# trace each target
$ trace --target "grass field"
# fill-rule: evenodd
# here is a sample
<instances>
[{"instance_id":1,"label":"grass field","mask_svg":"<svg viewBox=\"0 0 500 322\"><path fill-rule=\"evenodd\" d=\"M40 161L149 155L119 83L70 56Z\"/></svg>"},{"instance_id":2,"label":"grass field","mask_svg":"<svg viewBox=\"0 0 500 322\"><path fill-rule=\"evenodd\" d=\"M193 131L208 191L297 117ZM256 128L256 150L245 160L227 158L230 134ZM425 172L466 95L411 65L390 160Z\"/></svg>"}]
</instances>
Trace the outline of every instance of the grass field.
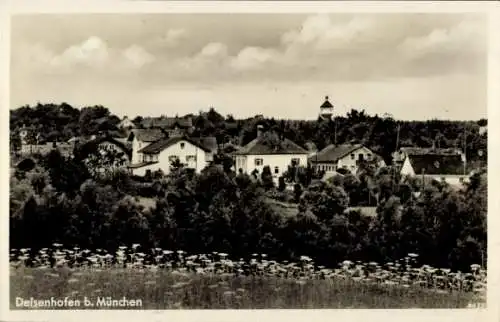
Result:
<instances>
[{"instance_id":1,"label":"grass field","mask_svg":"<svg viewBox=\"0 0 500 322\"><path fill-rule=\"evenodd\" d=\"M288 308L301 309L328 308L332 309L349 308L465 308L472 299L472 294L460 292L438 293L415 287L408 288L362 283L349 280L300 280L266 277L243 277L225 276L220 274L202 275L156 271L142 271L112 268L101 270L77 270L72 272L60 270L22 269L11 273L11 308L15 309L15 297L28 299L32 296L39 299L62 298L66 296L83 301L83 296L87 296L97 305L97 296L104 297L138 299L142 301L142 309L284 309ZM108 306L96 306L91 309L109 309ZM128 307L132 309L139 307Z\"/></svg>"},{"instance_id":2,"label":"grass field","mask_svg":"<svg viewBox=\"0 0 500 322\"><path fill-rule=\"evenodd\" d=\"M23 308L16 305L16 298L44 300L52 298L79 300L82 304L86 296L95 306L82 306L78 309L300 309L391 308L466 308L479 302L485 287L485 273L479 270L472 274L465 274L459 278L456 274L427 267L419 268L404 267L398 263L390 263L387 267L373 263L365 264L345 262L337 270L314 266L309 258L305 257L298 263L279 263L262 258L245 261L233 261L226 259L226 254L194 255L189 256L169 251L158 251L153 257L140 253L118 251L116 257L109 254L89 254L58 250L54 253L43 253L34 259L26 255L18 255L14 261L11 255L10 282L10 299L11 309ZM117 299L137 300L134 306L110 305L100 299ZM50 257L58 261L53 265L46 265ZM79 261L72 262L78 256Z\"/></svg>"}]
</instances>

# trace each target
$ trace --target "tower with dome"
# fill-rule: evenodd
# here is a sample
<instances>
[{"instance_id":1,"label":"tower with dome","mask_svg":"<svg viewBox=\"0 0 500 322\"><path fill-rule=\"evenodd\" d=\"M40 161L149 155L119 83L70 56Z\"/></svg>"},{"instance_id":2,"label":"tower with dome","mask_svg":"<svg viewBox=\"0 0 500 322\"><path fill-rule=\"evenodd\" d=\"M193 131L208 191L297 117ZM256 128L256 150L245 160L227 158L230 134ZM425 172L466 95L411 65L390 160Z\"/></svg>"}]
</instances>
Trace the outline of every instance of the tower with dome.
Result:
<instances>
[{"instance_id":1,"label":"tower with dome","mask_svg":"<svg viewBox=\"0 0 500 322\"><path fill-rule=\"evenodd\" d=\"M325 100L321 106L320 107L320 113L319 115L321 119L326 120L331 120L333 116L334 112L334 106L330 103L329 98L328 96L325 96Z\"/></svg>"}]
</instances>

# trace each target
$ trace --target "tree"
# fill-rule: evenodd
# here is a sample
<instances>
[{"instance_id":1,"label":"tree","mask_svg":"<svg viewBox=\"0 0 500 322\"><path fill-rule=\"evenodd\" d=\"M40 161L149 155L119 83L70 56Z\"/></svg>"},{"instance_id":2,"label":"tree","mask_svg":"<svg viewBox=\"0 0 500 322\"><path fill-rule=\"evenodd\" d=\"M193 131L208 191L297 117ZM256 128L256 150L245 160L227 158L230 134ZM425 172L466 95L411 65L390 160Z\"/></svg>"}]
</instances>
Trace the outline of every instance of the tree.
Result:
<instances>
[{"instance_id":1,"label":"tree","mask_svg":"<svg viewBox=\"0 0 500 322\"><path fill-rule=\"evenodd\" d=\"M264 166L261 176L262 184L265 189L268 190L274 187L274 183L270 167L268 166Z\"/></svg>"},{"instance_id":2,"label":"tree","mask_svg":"<svg viewBox=\"0 0 500 322\"><path fill-rule=\"evenodd\" d=\"M11 131L10 134L10 143L11 151L16 154L21 150L22 145L21 138L18 131Z\"/></svg>"},{"instance_id":3,"label":"tree","mask_svg":"<svg viewBox=\"0 0 500 322\"><path fill-rule=\"evenodd\" d=\"M285 190L286 188L286 184L283 176L280 176L279 179L278 191L282 191L281 192Z\"/></svg>"},{"instance_id":4,"label":"tree","mask_svg":"<svg viewBox=\"0 0 500 322\"><path fill-rule=\"evenodd\" d=\"M301 209L310 209L320 221L326 222L332 218L336 214L343 214L348 205L348 199L347 195L343 189L320 181L317 185L311 185L303 195L300 201Z\"/></svg>"},{"instance_id":5,"label":"tree","mask_svg":"<svg viewBox=\"0 0 500 322\"><path fill-rule=\"evenodd\" d=\"M303 192L302 186L298 183L297 182L294 186L294 199L295 203L299 203Z\"/></svg>"}]
</instances>

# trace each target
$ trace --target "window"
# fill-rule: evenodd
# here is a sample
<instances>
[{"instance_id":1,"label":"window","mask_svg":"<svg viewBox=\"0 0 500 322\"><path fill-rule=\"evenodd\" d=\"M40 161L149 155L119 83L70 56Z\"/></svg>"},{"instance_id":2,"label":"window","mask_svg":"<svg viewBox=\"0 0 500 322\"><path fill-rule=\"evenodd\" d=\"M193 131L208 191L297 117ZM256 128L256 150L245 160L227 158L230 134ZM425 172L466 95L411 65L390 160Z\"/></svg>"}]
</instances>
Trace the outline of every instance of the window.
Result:
<instances>
[{"instance_id":1,"label":"window","mask_svg":"<svg viewBox=\"0 0 500 322\"><path fill-rule=\"evenodd\" d=\"M351 159L354 160L355 159L355 155L353 154L351 154Z\"/></svg>"},{"instance_id":2,"label":"window","mask_svg":"<svg viewBox=\"0 0 500 322\"><path fill-rule=\"evenodd\" d=\"M300 163L300 158L292 158L291 162L292 166L298 166Z\"/></svg>"},{"instance_id":3,"label":"window","mask_svg":"<svg viewBox=\"0 0 500 322\"><path fill-rule=\"evenodd\" d=\"M171 162L175 162L173 161L179 160L178 156L172 155L173 156L169 156L169 161Z\"/></svg>"},{"instance_id":4,"label":"window","mask_svg":"<svg viewBox=\"0 0 500 322\"><path fill-rule=\"evenodd\" d=\"M256 158L255 161L255 165L258 166L262 166L263 164L263 159L261 158Z\"/></svg>"},{"instance_id":5,"label":"window","mask_svg":"<svg viewBox=\"0 0 500 322\"><path fill-rule=\"evenodd\" d=\"M196 155L187 155L186 158L186 162L195 162L196 160Z\"/></svg>"},{"instance_id":6,"label":"window","mask_svg":"<svg viewBox=\"0 0 500 322\"><path fill-rule=\"evenodd\" d=\"M184 149L185 145L184 141L183 143L182 141L180 144L181 149Z\"/></svg>"},{"instance_id":7,"label":"window","mask_svg":"<svg viewBox=\"0 0 500 322\"><path fill-rule=\"evenodd\" d=\"M276 174L279 174L279 167L276 166L274 170L275 175Z\"/></svg>"},{"instance_id":8,"label":"window","mask_svg":"<svg viewBox=\"0 0 500 322\"><path fill-rule=\"evenodd\" d=\"M372 157L372 155L371 154L367 154L367 158L369 161Z\"/></svg>"}]
</instances>

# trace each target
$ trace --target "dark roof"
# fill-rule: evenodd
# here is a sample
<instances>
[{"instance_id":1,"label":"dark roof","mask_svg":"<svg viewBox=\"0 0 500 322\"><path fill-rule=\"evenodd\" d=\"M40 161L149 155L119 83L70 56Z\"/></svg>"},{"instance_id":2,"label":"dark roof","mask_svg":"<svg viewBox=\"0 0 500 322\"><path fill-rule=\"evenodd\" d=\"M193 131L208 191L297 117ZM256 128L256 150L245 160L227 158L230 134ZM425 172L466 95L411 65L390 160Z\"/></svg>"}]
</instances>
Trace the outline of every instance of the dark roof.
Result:
<instances>
[{"instance_id":1,"label":"dark roof","mask_svg":"<svg viewBox=\"0 0 500 322\"><path fill-rule=\"evenodd\" d=\"M167 117L162 117L158 118L146 118L142 120L141 124L146 128L172 128L176 126L183 128L188 128L193 126L192 119L190 118L181 118L175 117L171 118Z\"/></svg>"},{"instance_id":2,"label":"dark roof","mask_svg":"<svg viewBox=\"0 0 500 322\"><path fill-rule=\"evenodd\" d=\"M278 154L308 154L308 151L303 148L294 142L286 138L281 139L279 144L274 146L271 144L267 143L263 136L258 137L234 153L234 154L239 155L255 155Z\"/></svg>"},{"instance_id":3,"label":"dark roof","mask_svg":"<svg viewBox=\"0 0 500 322\"><path fill-rule=\"evenodd\" d=\"M160 129L136 129L132 131L137 138L139 140L145 142L153 142L157 141L166 137L166 134Z\"/></svg>"},{"instance_id":4,"label":"dark roof","mask_svg":"<svg viewBox=\"0 0 500 322\"><path fill-rule=\"evenodd\" d=\"M181 141L186 141L198 147L206 152L211 152L213 151L201 143L199 139L194 139L182 136L177 137L165 138L148 145L142 149L137 152L148 154L156 154L162 151L170 146L175 144Z\"/></svg>"},{"instance_id":5,"label":"dark roof","mask_svg":"<svg viewBox=\"0 0 500 322\"><path fill-rule=\"evenodd\" d=\"M424 170L424 174L431 175L460 175L464 173L464 164L460 155L449 155L429 154L427 155L410 155L407 157L416 175L421 174Z\"/></svg>"},{"instance_id":6,"label":"dark roof","mask_svg":"<svg viewBox=\"0 0 500 322\"><path fill-rule=\"evenodd\" d=\"M462 152L458 149L452 148L433 148L411 147L400 147L399 151L408 155L421 155L432 154L453 155L459 154Z\"/></svg>"},{"instance_id":7,"label":"dark roof","mask_svg":"<svg viewBox=\"0 0 500 322\"><path fill-rule=\"evenodd\" d=\"M216 138L209 136L211 137L192 138L190 138L198 142L209 150L215 153L218 148L218 146Z\"/></svg>"},{"instance_id":8,"label":"dark roof","mask_svg":"<svg viewBox=\"0 0 500 322\"><path fill-rule=\"evenodd\" d=\"M319 107L324 108L331 108L334 106L329 102L328 98L329 99L327 95L325 98L325 102Z\"/></svg>"},{"instance_id":9,"label":"dark roof","mask_svg":"<svg viewBox=\"0 0 500 322\"><path fill-rule=\"evenodd\" d=\"M123 142L116 139L112 137L101 137L94 140L92 140L84 144L100 144L104 142L109 142L114 144L120 147L126 154L129 159L130 159L132 155L132 148Z\"/></svg>"},{"instance_id":10,"label":"dark roof","mask_svg":"<svg viewBox=\"0 0 500 322\"><path fill-rule=\"evenodd\" d=\"M310 158L310 162L335 162L354 151L364 147L360 144L353 145L351 144L335 145L331 144L326 147Z\"/></svg>"}]
</instances>

